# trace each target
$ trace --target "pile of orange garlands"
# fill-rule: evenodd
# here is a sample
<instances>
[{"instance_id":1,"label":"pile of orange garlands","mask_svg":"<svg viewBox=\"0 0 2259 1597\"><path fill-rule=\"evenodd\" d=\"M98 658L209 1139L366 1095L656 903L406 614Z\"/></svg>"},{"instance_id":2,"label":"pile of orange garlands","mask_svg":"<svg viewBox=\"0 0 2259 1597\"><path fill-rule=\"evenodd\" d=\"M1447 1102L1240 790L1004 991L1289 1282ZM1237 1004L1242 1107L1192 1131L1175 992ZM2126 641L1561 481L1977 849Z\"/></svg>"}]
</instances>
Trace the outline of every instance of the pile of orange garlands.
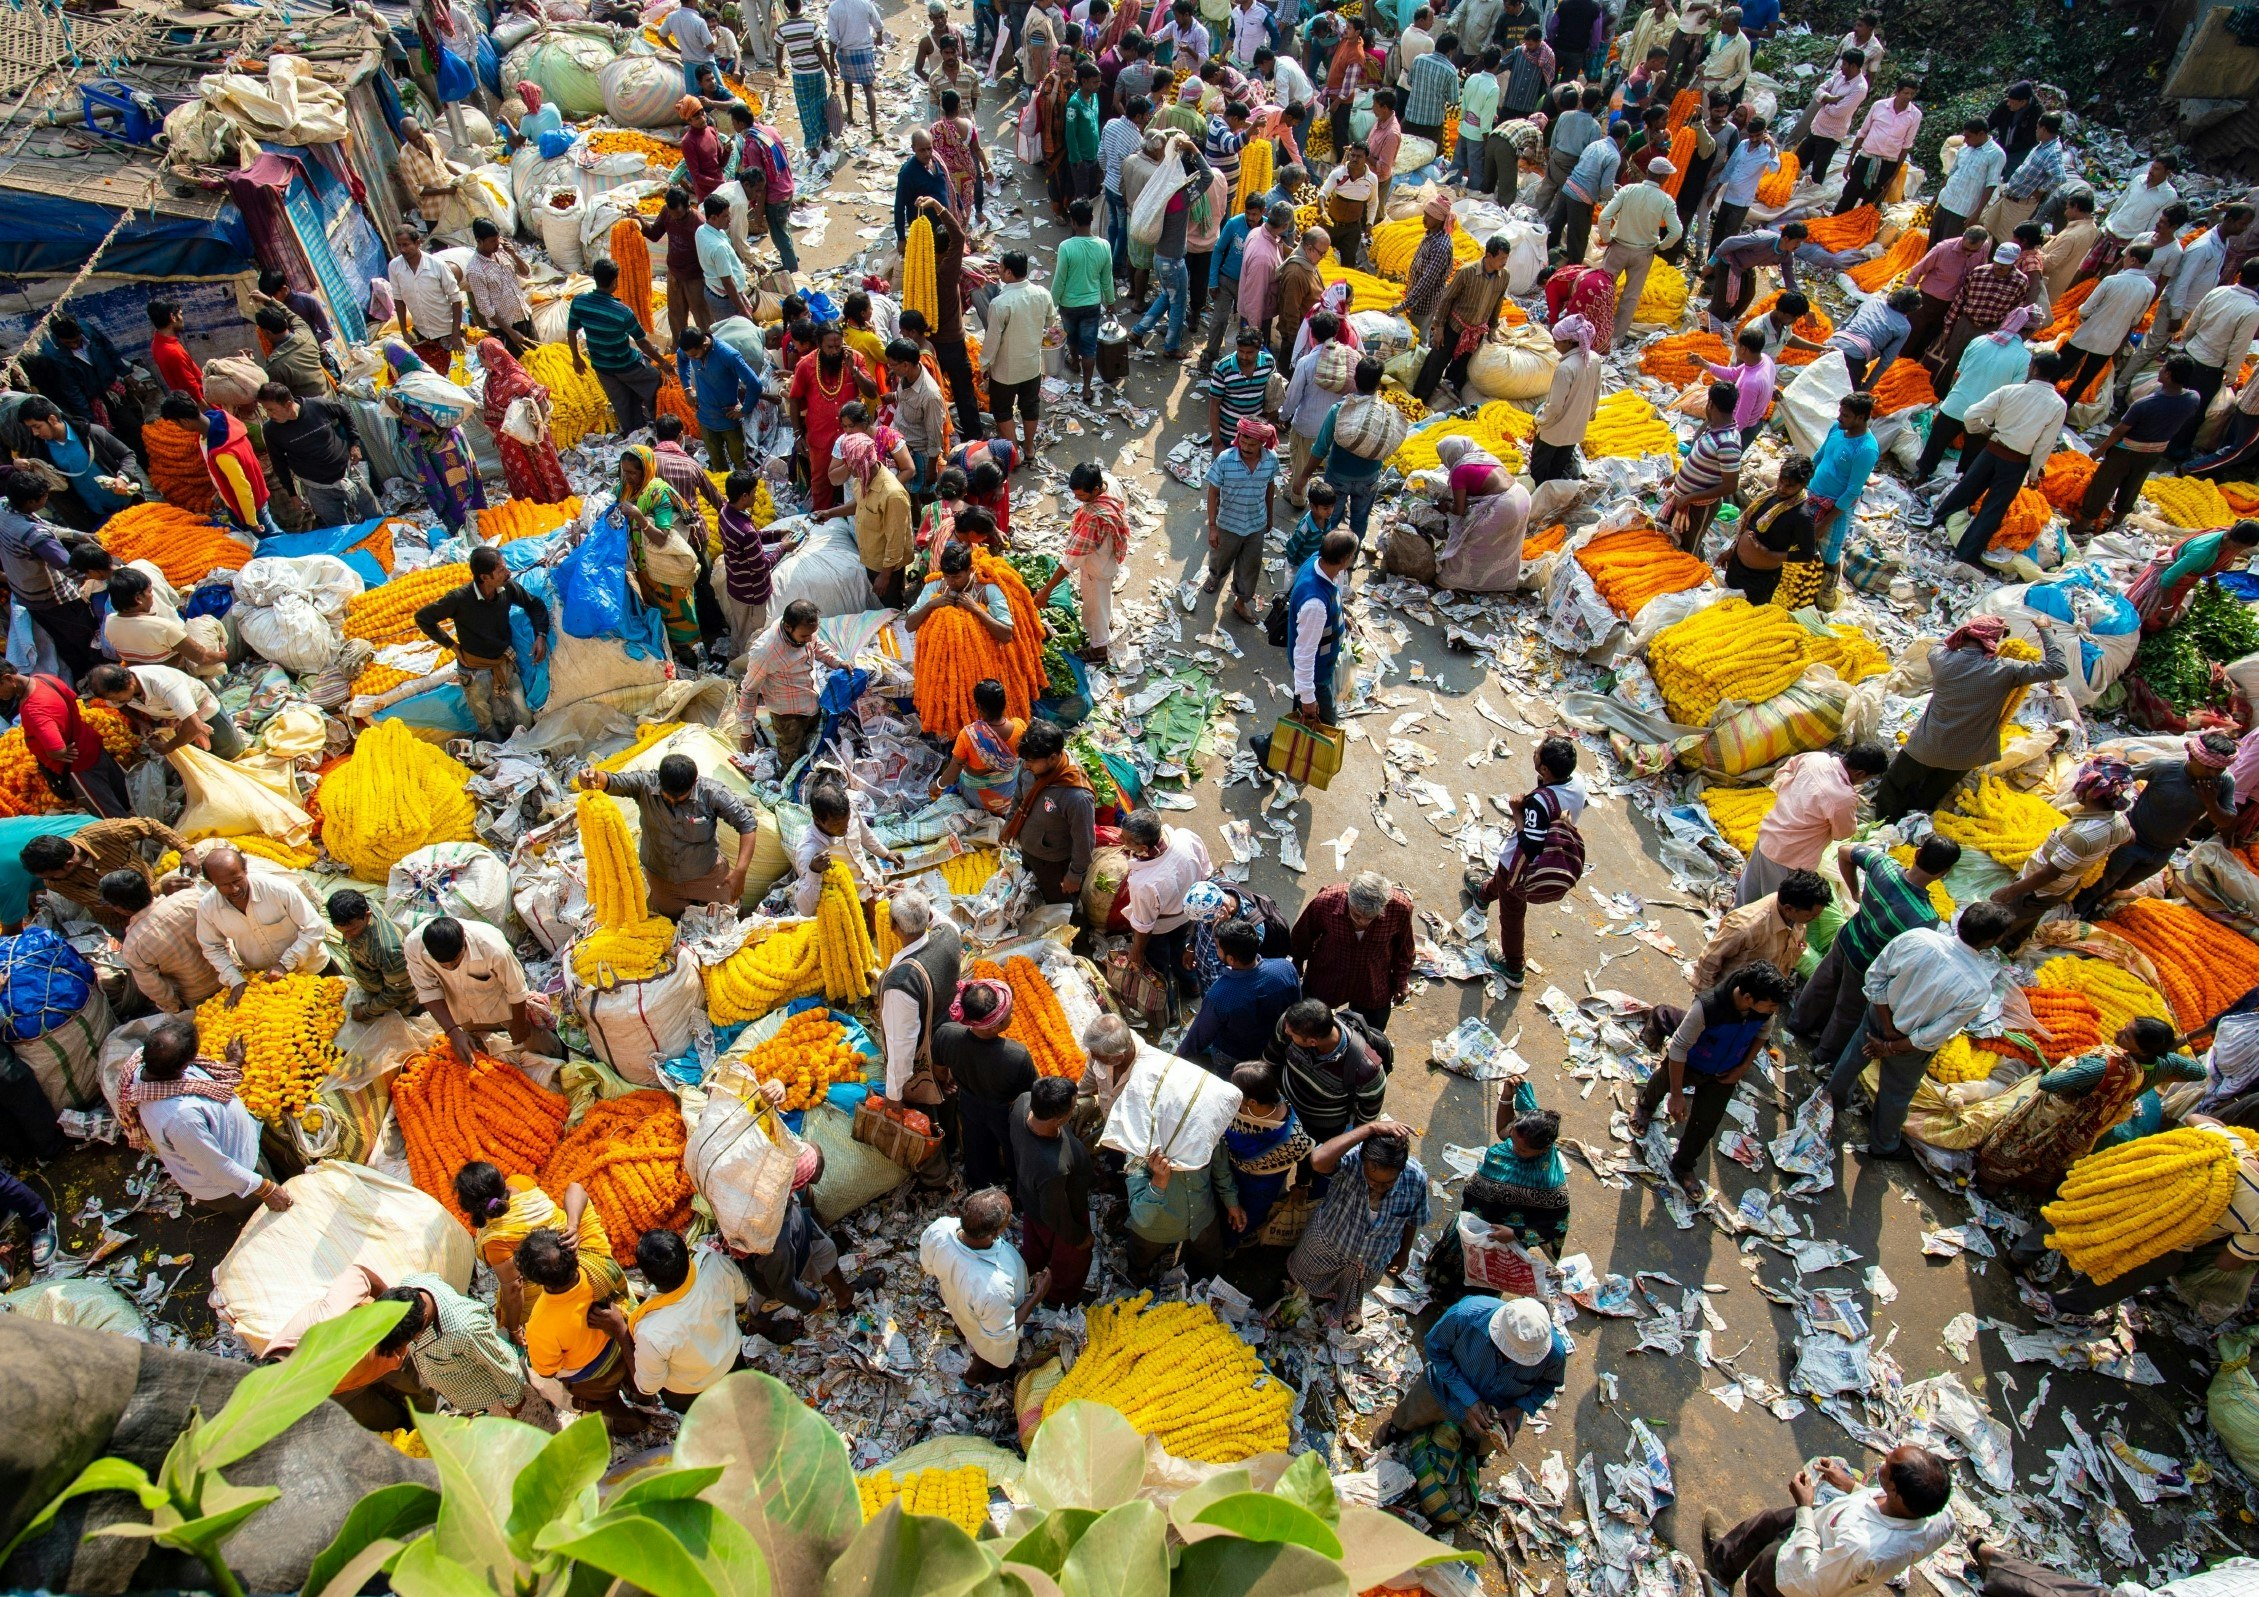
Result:
<instances>
[{"instance_id":1,"label":"pile of orange garlands","mask_svg":"<svg viewBox=\"0 0 2259 1597\"><path fill-rule=\"evenodd\" d=\"M2052 454L2045 464L2037 490L2051 506L2067 515L2075 512L2091 483L2096 467L2092 457L2074 450L2063 450Z\"/></svg>"},{"instance_id":2,"label":"pile of orange garlands","mask_svg":"<svg viewBox=\"0 0 2259 1597\"><path fill-rule=\"evenodd\" d=\"M1792 196L1800 169L1799 158L1792 152L1783 152L1779 158L1779 169L1763 177L1758 186L1756 201L1759 205L1774 208L1785 206Z\"/></svg>"},{"instance_id":3,"label":"pile of orange garlands","mask_svg":"<svg viewBox=\"0 0 2259 1597\"><path fill-rule=\"evenodd\" d=\"M971 696L979 681L992 677L1006 688L1008 716L1027 718L1033 701L1043 693L1048 676L1043 663L1041 626L1031 592L1017 572L1000 559L976 549L973 568L974 590L993 583L1006 597L1014 624L1011 642L998 644L977 619L961 609L945 609L927 620L917 633L914 657L914 693L922 728L931 735L950 738L979 715Z\"/></svg>"},{"instance_id":4,"label":"pile of orange garlands","mask_svg":"<svg viewBox=\"0 0 2259 1597\"><path fill-rule=\"evenodd\" d=\"M1888 416L1937 403L1937 396L1932 385L1932 374L1920 362L1896 358L1872 388L1876 414Z\"/></svg>"},{"instance_id":5,"label":"pile of orange garlands","mask_svg":"<svg viewBox=\"0 0 2259 1597\"><path fill-rule=\"evenodd\" d=\"M1701 91L1693 88L1680 90L1674 97L1668 109L1667 129L1674 135L1689 122L1702 105L1703 96Z\"/></svg>"},{"instance_id":6,"label":"pile of orange garlands","mask_svg":"<svg viewBox=\"0 0 2259 1597\"><path fill-rule=\"evenodd\" d=\"M1583 566L1601 597L1623 616L1636 617L1654 598L1698 587L1713 575L1707 563L1685 552L1652 528L1636 527L1592 538L1577 551L1576 560Z\"/></svg>"},{"instance_id":7,"label":"pile of orange garlands","mask_svg":"<svg viewBox=\"0 0 2259 1597\"><path fill-rule=\"evenodd\" d=\"M1815 304L1791 326L1791 331L1797 338L1817 344L1832 336L1835 329L1831 318ZM1776 291L1755 302L1738 325L1744 329L1761 317L1769 315L1781 295ZM1784 347L1776 359L1779 366L1802 366L1818 359L1817 352Z\"/></svg>"},{"instance_id":8,"label":"pile of orange garlands","mask_svg":"<svg viewBox=\"0 0 2259 1597\"><path fill-rule=\"evenodd\" d=\"M2101 925L2145 954L2156 969L2176 1023L2187 1033L2206 1026L2259 985L2259 945L2190 907L2152 898L2139 898L2110 912Z\"/></svg>"},{"instance_id":9,"label":"pile of orange garlands","mask_svg":"<svg viewBox=\"0 0 2259 1597\"><path fill-rule=\"evenodd\" d=\"M2044 1039L2035 1038L2047 1063L2052 1065L2103 1044L2101 1011L2090 997L2075 991L2030 987L2023 989L2037 1022L2050 1034Z\"/></svg>"},{"instance_id":10,"label":"pile of orange garlands","mask_svg":"<svg viewBox=\"0 0 2259 1597\"><path fill-rule=\"evenodd\" d=\"M2053 510L2045 496L2036 488L2020 487L2009 510L1987 546L1989 551L2018 553L2028 549L2045 529L2052 518Z\"/></svg>"},{"instance_id":11,"label":"pile of orange garlands","mask_svg":"<svg viewBox=\"0 0 2259 1597\"><path fill-rule=\"evenodd\" d=\"M1722 339L1708 331L1693 331L1661 337L1650 342L1640 355L1641 372L1680 388L1704 377L1703 363L1725 365L1730 353Z\"/></svg>"},{"instance_id":12,"label":"pile of orange garlands","mask_svg":"<svg viewBox=\"0 0 2259 1597\"><path fill-rule=\"evenodd\" d=\"M1567 532L1566 523L1556 523L1525 539L1522 551L1523 559L1534 559L1561 549L1566 540Z\"/></svg>"},{"instance_id":13,"label":"pile of orange garlands","mask_svg":"<svg viewBox=\"0 0 2259 1597\"><path fill-rule=\"evenodd\" d=\"M682 1230L691 1223L693 1188L683 1164L687 1131L675 1098L665 1091L641 1090L591 1105L578 1124L565 1134L541 1169L539 1184L546 1193L561 1194L578 1182L603 1222L617 1263L633 1264L636 1242L646 1230Z\"/></svg>"},{"instance_id":14,"label":"pile of orange garlands","mask_svg":"<svg viewBox=\"0 0 2259 1597\"><path fill-rule=\"evenodd\" d=\"M1691 128L1682 124L1673 124L1670 129L1670 144L1667 157L1675 170L1661 185L1667 193L1676 198L1680 193L1695 150L1695 134Z\"/></svg>"},{"instance_id":15,"label":"pile of orange garlands","mask_svg":"<svg viewBox=\"0 0 2259 1597\"><path fill-rule=\"evenodd\" d=\"M1908 228L1899 235L1882 255L1848 269L1847 277L1864 292L1871 294L1880 292L1910 270L1927 252L1929 238L1925 230Z\"/></svg>"},{"instance_id":16,"label":"pile of orange garlands","mask_svg":"<svg viewBox=\"0 0 2259 1597\"><path fill-rule=\"evenodd\" d=\"M407 1061L395 1080L391 1102L405 1142L413 1183L471 1229L475 1229L455 1198L454 1177L466 1163L489 1162L505 1175L536 1176L556 1152L568 1110L565 1097L537 1086L509 1063L481 1054L471 1067L460 1062L447 1038L439 1037Z\"/></svg>"},{"instance_id":17,"label":"pile of orange garlands","mask_svg":"<svg viewBox=\"0 0 2259 1597\"><path fill-rule=\"evenodd\" d=\"M96 537L119 564L145 559L159 567L169 584L185 590L217 570L240 570L254 556L251 547L205 517L162 502L146 501L117 512L104 523Z\"/></svg>"},{"instance_id":18,"label":"pile of orange garlands","mask_svg":"<svg viewBox=\"0 0 2259 1597\"><path fill-rule=\"evenodd\" d=\"M1868 202L1842 214L1811 219L1807 223L1807 240L1833 253L1859 248L1873 241L1879 233L1880 217L1875 205Z\"/></svg>"}]
</instances>

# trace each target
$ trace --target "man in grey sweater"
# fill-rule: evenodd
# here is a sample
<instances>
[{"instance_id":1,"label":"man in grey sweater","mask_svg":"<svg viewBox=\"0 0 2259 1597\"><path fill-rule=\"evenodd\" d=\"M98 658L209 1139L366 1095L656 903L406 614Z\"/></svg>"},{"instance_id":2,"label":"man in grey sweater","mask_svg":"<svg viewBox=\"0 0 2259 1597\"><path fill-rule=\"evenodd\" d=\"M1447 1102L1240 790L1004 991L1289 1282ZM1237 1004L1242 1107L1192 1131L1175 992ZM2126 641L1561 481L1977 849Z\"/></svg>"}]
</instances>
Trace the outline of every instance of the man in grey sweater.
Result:
<instances>
[{"instance_id":1,"label":"man in grey sweater","mask_svg":"<svg viewBox=\"0 0 2259 1597\"><path fill-rule=\"evenodd\" d=\"M1890 822L1911 811L1931 812L1970 771L1992 764L2000 757L2002 721L2010 699L2030 684L2062 680L2069 670L2050 617L2034 614L2043 656L2039 662L2003 658L1999 652L2009 633L2005 620L1983 616L1957 629L1928 654L1932 691L1924 713L1885 773L1875 796L1875 817Z\"/></svg>"},{"instance_id":2,"label":"man in grey sweater","mask_svg":"<svg viewBox=\"0 0 2259 1597\"><path fill-rule=\"evenodd\" d=\"M1090 783L1065 748L1065 735L1053 721L1037 720L1022 733L1018 751L1022 769L1019 787L1006 820L1002 840L1018 843L1024 863L1036 881L1046 903L1073 902L1077 897L1087 874L1094 845L1095 805Z\"/></svg>"}]
</instances>

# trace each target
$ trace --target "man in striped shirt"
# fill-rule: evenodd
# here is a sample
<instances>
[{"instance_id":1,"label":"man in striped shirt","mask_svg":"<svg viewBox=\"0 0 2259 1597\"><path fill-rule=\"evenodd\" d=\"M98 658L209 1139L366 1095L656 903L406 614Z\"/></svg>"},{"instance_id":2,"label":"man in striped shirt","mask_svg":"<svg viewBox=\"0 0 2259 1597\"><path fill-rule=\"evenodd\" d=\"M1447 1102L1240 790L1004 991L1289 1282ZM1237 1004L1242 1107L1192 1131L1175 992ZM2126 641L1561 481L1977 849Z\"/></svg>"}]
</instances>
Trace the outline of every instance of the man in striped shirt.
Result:
<instances>
[{"instance_id":1,"label":"man in striped shirt","mask_svg":"<svg viewBox=\"0 0 2259 1597\"><path fill-rule=\"evenodd\" d=\"M1437 40L1435 48L1414 60L1406 73L1401 117L1405 133L1435 142L1440 150L1444 117L1460 89L1460 77L1454 62L1458 48L1458 35L1447 32Z\"/></svg>"},{"instance_id":2,"label":"man in striped shirt","mask_svg":"<svg viewBox=\"0 0 2259 1597\"><path fill-rule=\"evenodd\" d=\"M1098 156L1107 206L1107 235L1114 253L1114 264L1116 279L1126 281L1129 274L1128 208L1124 197L1122 162L1142 148L1146 124L1153 114L1152 100L1142 95L1126 103L1123 114L1105 124L1099 139Z\"/></svg>"},{"instance_id":3,"label":"man in striped shirt","mask_svg":"<svg viewBox=\"0 0 2259 1597\"><path fill-rule=\"evenodd\" d=\"M1230 447L1236 438L1239 421L1248 418L1261 419L1276 362L1255 328L1243 322L1237 334L1234 354L1217 363L1207 380L1212 447L1218 450Z\"/></svg>"},{"instance_id":4,"label":"man in striped shirt","mask_svg":"<svg viewBox=\"0 0 2259 1597\"><path fill-rule=\"evenodd\" d=\"M780 618L757 639L748 654L739 694L739 717L746 726L747 752L752 752L757 710L764 705L770 710L771 736L785 769L793 765L820 724L821 712L815 667L819 662L835 670L845 670L848 664L817 636L820 613L814 602L798 598L786 606Z\"/></svg>"},{"instance_id":5,"label":"man in striped shirt","mask_svg":"<svg viewBox=\"0 0 2259 1597\"><path fill-rule=\"evenodd\" d=\"M1809 1044L1815 1059L1837 1058L1863 1016L1863 982L1868 967L1884 946L1903 931L1936 924L1939 918L1929 893L1930 885L1951 871L1960 859L1961 845L1941 836L1931 836L1915 852L1911 865L1901 866L1882 849L1856 845L1840 852L1841 869L1857 907L1800 993L1789 1018L1789 1031Z\"/></svg>"}]
</instances>

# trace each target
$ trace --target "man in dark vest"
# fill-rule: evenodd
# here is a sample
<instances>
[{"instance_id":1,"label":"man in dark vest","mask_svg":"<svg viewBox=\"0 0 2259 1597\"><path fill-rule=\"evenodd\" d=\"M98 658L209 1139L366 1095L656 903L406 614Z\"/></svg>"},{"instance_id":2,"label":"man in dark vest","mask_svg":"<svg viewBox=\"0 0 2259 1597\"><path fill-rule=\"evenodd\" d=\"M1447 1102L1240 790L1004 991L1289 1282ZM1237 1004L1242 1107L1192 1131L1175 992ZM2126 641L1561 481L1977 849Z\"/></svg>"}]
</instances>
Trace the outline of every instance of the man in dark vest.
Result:
<instances>
[{"instance_id":1,"label":"man in dark vest","mask_svg":"<svg viewBox=\"0 0 2259 1597\"><path fill-rule=\"evenodd\" d=\"M935 1118L952 1145L958 1141L951 1084L936 1073L931 1052L932 1037L957 996L963 945L958 931L946 921L934 925L931 904L921 893L904 892L889 899L890 920L902 946L879 981L877 1011L886 1063L886 1097L919 1108ZM917 1171L921 1186L936 1190L949 1184L947 1153L939 1151Z\"/></svg>"},{"instance_id":2,"label":"man in dark vest","mask_svg":"<svg viewBox=\"0 0 2259 1597\"><path fill-rule=\"evenodd\" d=\"M1318 551L1296 573L1288 596L1286 644L1295 699L1294 716L1312 725L1337 725L1333 678L1342 638L1342 587L1360 546L1355 533L1339 528L1325 535ZM1250 741L1260 764L1267 767L1270 739L1268 733Z\"/></svg>"}]
</instances>

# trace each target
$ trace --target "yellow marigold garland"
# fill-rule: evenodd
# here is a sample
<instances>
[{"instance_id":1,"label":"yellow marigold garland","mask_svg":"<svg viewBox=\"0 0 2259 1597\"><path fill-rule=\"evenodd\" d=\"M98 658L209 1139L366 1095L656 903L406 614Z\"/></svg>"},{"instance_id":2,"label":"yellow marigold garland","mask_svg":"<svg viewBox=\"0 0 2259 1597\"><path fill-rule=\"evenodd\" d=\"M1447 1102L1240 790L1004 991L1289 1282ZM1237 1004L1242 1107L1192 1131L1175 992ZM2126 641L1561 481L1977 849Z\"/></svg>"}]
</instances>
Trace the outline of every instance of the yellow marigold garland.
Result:
<instances>
[{"instance_id":1,"label":"yellow marigold garland","mask_svg":"<svg viewBox=\"0 0 2259 1597\"><path fill-rule=\"evenodd\" d=\"M430 844L474 840L475 809L466 789L472 774L440 749L414 736L402 722L385 720L362 733L352 756L328 775L317 790L324 819L322 839L330 854L363 880L381 882L404 856Z\"/></svg>"},{"instance_id":2,"label":"yellow marigold garland","mask_svg":"<svg viewBox=\"0 0 2259 1597\"><path fill-rule=\"evenodd\" d=\"M2141 493L2166 520L2179 527L2195 531L2229 527L2239 518L2216 484L2206 479L2187 477L2158 477L2145 483Z\"/></svg>"},{"instance_id":3,"label":"yellow marigold garland","mask_svg":"<svg viewBox=\"0 0 2259 1597\"><path fill-rule=\"evenodd\" d=\"M992 848L983 848L950 858L942 863L939 870L950 892L957 896L972 896L978 894L999 868L1000 852Z\"/></svg>"},{"instance_id":4,"label":"yellow marigold garland","mask_svg":"<svg viewBox=\"0 0 2259 1597\"><path fill-rule=\"evenodd\" d=\"M939 298L934 230L929 219L920 217L912 222L907 232L902 265L901 302L903 309L920 311L930 328L939 326Z\"/></svg>"},{"instance_id":5,"label":"yellow marigold garland","mask_svg":"<svg viewBox=\"0 0 2259 1597\"><path fill-rule=\"evenodd\" d=\"M2042 842L2068 819L2038 796L2016 790L1996 776L1983 776L1973 794L1965 788L1957 792L1952 809L1938 811L1933 818L1937 832L1967 848L1979 849L2010 870L2021 870Z\"/></svg>"},{"instance_id":6,"label":"yellow marigold garland","mask_svg":"<svg viewBox=\"0 0 2259 1597\"><path fill-rule=\"evenodd\" d=\"M1649 646L1649 664L1673 719L1687 726L1707 726L1722 702L1756 704L1773 697L1795 681L1812 660L1811 634L1787 612L1774 606L1752 606L1738 596L1715 603L1660 633Z\"/></svg>"},{"instance_id":7,"label":"yellow marigold garland","mask_svg":"<svg viewBox=\"0 0 2259 1597\"><path fill-rule=\"evenodd\" d=\"M575 371L569 347L562 343L537 345L520 358L525 370L549 389L552 409L550 437L559 450L575 448L587 435L613 432L617 424L608 401L592 370Z\"/></svg>"},{"instance_id":8,"label":"yellow marigold garland","mask_svg":"<svg viewBox=\"0 0 2259 1597\"><path fill-rule=\"evenodd\" d=\"M1823 634L1814 634L1811 651L1816 662L1830 666L1846 682L1855 684L1870 676L1889 671L1890 659L1860 628L1852 624L1834 624Z\"/></svg>"},{"instance_id":9,"label":"yellow marigold garland","mask_svg":"<svg viewBox=\"0 0 2259 1597\"><path fill-rule=\"evenodd\" d=\"M870 1520L899 1499L904 1512L945 1518L975 1537L989 1524L987 1510L991 1489L987 1473L980 1465L970 1465L952 1470L932 1468L911 1473L898 1480L885 1468L857 1478L864 1520ZM1255 143L1249 149L1269 149L1267 144Z\"/></svg>"},{"instance_id":10,"label":"yellow marigold garland","mask_svg":"<svg viewBox=\"0 0 2259 1597\"><path fill-rule=\"evenodd\" d=\"M1653 405L1629 388L1606 396L1598 406L1582 443L1587 456L1635 457L1645 455L1677 457L1678 445L1677 436Z\"/></svg>"},{"instance_id":11,"label":"yellow marigold garland","mask_svg":"<svg viewBox=\"0 0 2259 1597\"><path fill-rule=\"evenodd\" d=\"M1709 787L1703 791L1702 800L1714 826L1725 840L1745 855L1753 850L1763 821L1777 801L1777 794L1769 787L1726 788Z\"/></svg>"},{"instance_id":12,"label":"yellow marigold garland","mask_svg":"<svg viewBox=\"0 0 2259 1597\"><path fill-rule=\"evenodd\" d=\"M573 945L574 974L586 985L608 989L620 983L647 980L663 970L674 939L674 922L650 912L646 881L617 800L592 788L576 795L576 812L584 856L588 898L596 918L596 928Z\"/></svg>"},{"instance_id":13,"label":"yellow marigold garland","mask_svg":"<svg viewBox=\"0 0 2259 1597\"><path fill-rule=\"evenodd\" d=\"M1932 1079L1947 1085L1964 1084L1987 1080L2001 1062L2000 1056L1977 1048L1965 1034L1957 1034L1934 1053L1925 1071Z\"/></svg>"},{"instance_id":14,"label":"yellow marigold garland","mask_svg":"<svg viewBox=\"0 0 2259 1597\"><path fill-rule=\"evenodd\" d=\"M794 999L818 995L823 989L822 968L813 918L755 936L726 960L702 969L709 1014L715 1024L730 1024L757 1019Z\"/></svg>"},{"instance_id":15,"label":"yellow marigold garland","mask_svg":"<svg viewBox=\"0 0 2259 1597\"><path fill-rule=\"evenodd\" d=\"M1426 235L1425 220L1417 216L1381 223L1368 236L1366 253L1373 270L1382 277L1401 283L1407 279L1413 257ZM1479 260L1482 246L1454 221L1449 228L1454 269Z\"/></svg>"},{"instance_id":16,"label":"yellow marigold garland","mask_svg":"<svg viewBox=\"0 0 2259 1597\"><path fill-rule=\"evenodd\" d=\"M1090 1400L1115 1408L1141 1433L1155 1438L1171 1456L1196 1462L1228 1464L1287 1446L1293 1394L1204 1302L1153 1304L1150 1291L1090 1310L1085 1314L1089 1341L1074 1367L1044 1399L1045 1418L1069 1401Z\"/></svg>"},{"instance_id":17,"label":"yellow marigold garland","mask_svg":"<svg viewBox=\"0 0 2259 1597\"><path fill-rule=\"evenodd\" d=\"M2236 1189L2240 1167L2259 1146L2259 1134L2239 1128L2182 1126L2087 1155L2071 1166L2054 1200L2040 1211L2052 1229L2045 1243L2096 1284L2105 1284L2135 1268L2201 1242L2226 1211Z\"/></svg>"},{"instance_id":18,"label":"yellow marigold garland","mask_svg":"<svg viewBox=\"0 0 2259 1597\"><path fill-rule=\"evenodd\" d=\"M349 600L343 630L346 637L364 640L379 647L425 640L413 619L416 611L469 582L468 563L453 563L398 575L379 587L369 589Z\"/></svg>"},{"instance_id":19,"label":"yellow marigold garland","mask_svg":"<svg viewBox=\"0 0 2259 1597\"><path fill-rule=\"evenodd\" d=\"M245 1042L244 1074L237 1094L251 1114L278 1128L289 1118L305 1118L322 1082L346 1062L333 1043L344 1016L344 980L293 973L275 981L252 978L238 1006L229 1009L224 990L199 1006L195 1016L202 1053L218 1058L238 1036Z\"/></svg>"},{"instance_id":20,"label":"yellow marigold garland","mask_svg":"<svg viewBox=\"0 0 2259 1597\"><path fill-rule=\"evenodd\" d=\"M479 532L489 542L504 544L549 532L570 521L579 514L583 503L577 494L555 504L544 504L525 499L509 499L480 513Z\"/></svg>"},{"instance_id":21,"label":"yellow marigold garland","mask_svg":"<svg viewBox=\"0 0 2259 1597\"><path fill-rule=\"evenodd\" d=\"M1407 435L1404 442L1390 458L1390 464L1401 473L1436 469L1441 465L1437 447L1446 437L1464 436L1497 459L1509 471L1519 471L1524 460L1518 444L1535 436L1535 415L1505 401L1490 401L1479 408L1473 417L1448 417L1423 425Z\"/></svg>"},{"instance_id":22,"label":"yellow marigold garland","mask_svg":"<svg viewBox=\"0 0 2259 1597\"><path fill-rule=\"evenodd\" d=\"M2173 1011L2158 991L2123 967L2095 958L2066 955L2047 960L2036 972L2035 985L2042 990L2058 990L2077 994L2089 1000L2099 1012L2098 1028L2104 1037L2111 1037L2134 1019L2149 1016L2174 1025Z\"/></svg>"}]
</instances>

